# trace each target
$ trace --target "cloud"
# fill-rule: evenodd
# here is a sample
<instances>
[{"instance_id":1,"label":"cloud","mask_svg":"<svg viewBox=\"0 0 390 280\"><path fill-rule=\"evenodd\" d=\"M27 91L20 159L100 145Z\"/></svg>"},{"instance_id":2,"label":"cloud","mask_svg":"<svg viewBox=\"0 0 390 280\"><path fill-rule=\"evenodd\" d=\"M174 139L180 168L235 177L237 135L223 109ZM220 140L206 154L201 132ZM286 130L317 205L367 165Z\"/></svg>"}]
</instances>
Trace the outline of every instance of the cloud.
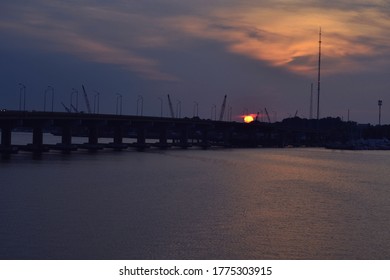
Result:
<instances>
[{"instance_id":1,"label":"cloud","mask_svg":"<svg viewBox=\"0 0 390 280\"><path fill-rule=\"evenodd\" d=\"M161 35L151 32L145 32L145 27L141 30L134 28L135 32L128 32L129 27L137 26L136 21L144 26L145 20L141 15L133 14L115 9L107 9L103 6L81 6L75 7L71 5L55 1L51 2L41 1L39 5L21 7L13 5L8 7L15 17L2 20L0 24L0 29L4 32L21 34L29 43L28 48L35 48L47 51L69 53L82 59L94 62L118 65L119 66L132 71L144 78L158 80L167 80L172 81L178 79L172 75L160 71L158 61L139 54L138 49L161 46L165 44L164 39Z\"/></svg>"},{"instance_id":2,"label":"cloud","mask_svg":"<svg viewBox=\"0 0 390 280\"><path fill-rule=\"evenodd\" d=\"M387 39L389 35L390 21L388 16L380 8L373 5L366 6L362 4L355 9L341 9L341 5L325 6L304 4L300 1L279 1L269 6L265 5L261 6L247 5L216 9L204 17L181 16L171 21L171 25L176 27L184 33L197 37L221 41L225 43L227 51L267 62L272 66L286 68L291 71L310 75L316 68L318 57L318 37L319 27L322 26L322 50L324 58L328 60L327 64L328 68L324 69L325 73L333 74L347 71L360 71L377 65L390 50L390 44ZM367 65L368 58L372 59L371 65Z\"/></svg>"},{"instance_id":3,"label":"cloud","mask_svg":"<svg viewBox=\"0 0 390 280\"><path fill-rule=\"evenodd\" d=\"M163 66L159 65L160 58L152 55L153 51L173 51L186 48L193 51L197 40L216 41L225 45L226 52L265 62L272 67L284 68L292 72L311 76L316 70L318 58L318 35L319 27L323 27L323 39L322 48L325 61L323 73L332 74L348 71L361 71L380 67L388 62L390 19L386 12L389 5L386 1L327 1L304 1L300 0L258 1L241 0L211 1L201 0L197 1L161 0L130 1L114 0L109 2L103 1L73 1L67 2L57 1L37 0L33 5L7 4L5 8L9 15L0 23L0 30L19 33L34 39L36 48L49 48L53 51L67 52L89 61L118 65L149 79L166 80L175 80L175 77L163 71Z\"/></svg>"}]
</instances>

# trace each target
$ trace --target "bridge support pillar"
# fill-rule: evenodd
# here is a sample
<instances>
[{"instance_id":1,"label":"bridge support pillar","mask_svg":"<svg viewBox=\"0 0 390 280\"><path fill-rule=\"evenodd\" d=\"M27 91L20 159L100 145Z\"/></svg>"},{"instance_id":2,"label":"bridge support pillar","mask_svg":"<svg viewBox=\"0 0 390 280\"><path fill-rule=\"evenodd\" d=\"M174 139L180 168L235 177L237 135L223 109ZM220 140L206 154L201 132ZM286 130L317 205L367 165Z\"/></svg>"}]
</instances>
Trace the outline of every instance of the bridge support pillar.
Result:
<instances>
[{"instance_id":1,"label":"bridge support pillar","mask_svg":"<svg viewBox=\"0 0 390 280\"><path fill-rule=\"evenodd\" d=\"M33 128L33 144L32 142L33 147L37 150L41 150L43 146L43 130L41 126L39 125L35 125Z\"/></svg>"},{"instance_id":2,"label":"bridge support pillar","mask_svg":"<svg viewBox=\"0 0 390 280\"><path fill-rule=\"evenodd\" d=\"M116 151L120 151L124 149L128 148L128 145L123 143L123 133L124 127L121 125L118 124L114 126L114 133L113 142L109 144L108 143L108 147L112 148Z\"/></svg>"},{"instance_id":3,"label":"bridge support pillar","mask_svg":"<svg viewBox=\"0 0 390 280\"><path fill-rule=\"evenodd\" d=\"M1 146L5 148L6 147L10 147L11 145L12 132L12 128L8 126L6 127L2 127L1 130Z\"/></svg>"},{"instance_id":4,"label":"bridge support pillar","mask_svg":"<svg viewBox=\"0 0 390 280\"><path fill-rule=\"evenodd\" d=\"M98 143L98 129L96 125L90 125L88 129L88 144L91 145L97 145Z\"/></svg>"},{"instance_id":5,"label":"bridge support pillar","mask_svg":"<svg viewBox=\"0 0 390 280\"><path fill-rule=\"evenodd\" d=\"M188 141L189 130L187 126L183 126L181 129L180 142L180 144L179 144L181 148L185 149L189 147L190 147L190 145Z\"/></svg>"},{"instance_id":6,"label":"bridge support pillar","mask_svg":"<svg viewBox=\"0 0 390 280\"><path fill-rule=\"evenodd\" d=\"M91 152L95 152L103 148L103 146L98 144L98 125L96 124L89 124L88 127L88 143L83 144L82 148L84 148Z\"/></svg>"},{"instance_id":7,"label":"bridge support pillar","mask_svg":"<svg viewBox=\"0 0 390 280\"><path fill-rule=\"evenodd\" d=\"M201 147L204 149L206 149L210 147L209 134L209 132L208 128L204 128L202 131L202 138Z\"/></svg>"},{"instance_id":8,"label":"bridge support pillar","mask_svg":"<svg viewBox=\"0 0 390 280\"><path fill-rule=\"evenodd\" d=\"M61 128L62 132L61 139L61 143L56 145L54 148L54 149L61 150L63 154L68 154L72 151L78 150L76 149L78 148L74 145L72 145L72 128L71 124L64 124Z\"/></svg>"},{"instance_id":9,"label":"bridge support pillar","mask_svg":"<svg viewBox=\"0 0 390 280\"><path fill-rule=\"evenodd\" d=\"M62 132L61 141L62 145L66 146L70 146L72 143L72 132L71 127L70 125L66 125L62 127Z\"/></svg>"},{"instance_id":10,"label":"bridge support pillar","mask_svg":"<svg viewBox=\"0 0 390 280\"><path fill-rule=\"evenodd\" d=\"M145 127L143 125L139 125L137 129L137 144L140 145L144 145L146 142L146 134Z\"/></svg>"},{"instance_id":11,"label":"bridge support pillar","mask_svg":"<svg viewBox=\"0 0 390 280\"><path fill-rule=\"evenodd\" d=\"M146 129L145 124L141 124L143 123L137 125L137 142L135 145L136 148L140 151L144 150L145 148L149 147L146 143Z\"/></svg>"},{"instance_id":12,"label":"bridge support pillar","mask_svg":"<svg viewBox=\"0 0 390 280\"><path fill-rule=\"evenodd\" d=\"M158 144L161 149L165 149L165 148L169 147L168 142L168 134L167 127L165 125L161 125L160 130L159 138L159 142Z\"/></svg>"},{"instance_id":13,"label":"bridge support pillar","mask_svg":"<svg viewBox=\"0 0 390 280\"><path fill-rule=\"evenodd\" d=\"M115 126L114 131L114 140L113 138L114 144L120 145L123 144L123 130L121 126Z\"/></svg>"},{"instance_id":14,"label":"bridge support pillar","mask_svg":"<svg viewBox=\"0 0 390 280\"><path fill-rule=\"evenodd\" d=\"M41 122L37 122L32 124L33 131L32 138L32 143L20 148L21 149L30 152L32 152L34 157L36 156L39 158L42 153L47 151L50 149L44 145L43 142L43 125Z\"/></svg>"},{"instance_id":15,"label":"bridge support pillar","mask_svg":"<svg viewBox=\"0 0 390 280\"><path fill-rule=\"evenodd\" d=\"M17 148L13 147L12 146L12 127L10 126L2 126L1 129L1 142L0 149L1 157L4 159L8 159L12 153L17 153Z\"/></svg>"}]
</instances>

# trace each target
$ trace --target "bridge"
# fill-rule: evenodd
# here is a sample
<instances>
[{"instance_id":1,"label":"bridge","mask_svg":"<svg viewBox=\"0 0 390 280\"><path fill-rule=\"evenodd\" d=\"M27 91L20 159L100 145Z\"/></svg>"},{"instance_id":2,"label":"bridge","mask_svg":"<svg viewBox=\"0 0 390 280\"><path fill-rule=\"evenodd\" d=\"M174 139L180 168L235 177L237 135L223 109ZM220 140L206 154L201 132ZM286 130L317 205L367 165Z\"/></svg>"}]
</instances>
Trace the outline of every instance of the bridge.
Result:
<instances>
[{"instance_id":1,"label":"bridge","mask_svg":"<svg viewBox=\"0 0 390 280\"><path fill-rule=\"evenodd\" d=\"M56 150L67 153L81 149L92 151L104 149L123 150L131 147L141 150L153 147L163 149L174 147L187 148L195 146L205 149L215 146L228 147L255 147L269 144L274 129L272 124L259 122L246 123L208 120L197 118L174 118L143 116L75 113L47 112L12 111L0 111L0 118L1 140L0 153L5 157L20 151L29 151L37 155L52 150ZM12 140L13 131L27 131L32 133L31 143L24 145L13 145ZM61 142L54 144L45 144L43 135L48 132L61 137ZM73 137L81 137L87 137L88 141L82 144L73 144ZM112 142L104 144L99 142L99 138L111 138ZM125 138L134 139L131 143L124 143Z\"/></svg>"}]
</instances>

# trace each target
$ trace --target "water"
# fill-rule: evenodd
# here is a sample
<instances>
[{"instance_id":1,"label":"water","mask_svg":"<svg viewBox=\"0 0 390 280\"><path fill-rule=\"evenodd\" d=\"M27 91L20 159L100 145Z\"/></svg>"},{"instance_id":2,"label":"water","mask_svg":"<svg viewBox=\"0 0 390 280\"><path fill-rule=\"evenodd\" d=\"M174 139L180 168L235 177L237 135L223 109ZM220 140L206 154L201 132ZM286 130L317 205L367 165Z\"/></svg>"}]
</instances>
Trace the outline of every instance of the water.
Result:
<instances>
[{"instance_id":1,"label":"water","mask_svg":"<svg viewBox=\"0 0 390 280\"><path fill-rule=\"evenodd\" d=\"M6 161L0 161L0 259L390 259L390 151L334 151L322 149L271 149L191 150L154 150L143 152L128 151L116 152L104 151L93 154L78 152L71 155L45 154L41 160L34 160L29 153L21 153Z\"/></svg>"}]
</instances>

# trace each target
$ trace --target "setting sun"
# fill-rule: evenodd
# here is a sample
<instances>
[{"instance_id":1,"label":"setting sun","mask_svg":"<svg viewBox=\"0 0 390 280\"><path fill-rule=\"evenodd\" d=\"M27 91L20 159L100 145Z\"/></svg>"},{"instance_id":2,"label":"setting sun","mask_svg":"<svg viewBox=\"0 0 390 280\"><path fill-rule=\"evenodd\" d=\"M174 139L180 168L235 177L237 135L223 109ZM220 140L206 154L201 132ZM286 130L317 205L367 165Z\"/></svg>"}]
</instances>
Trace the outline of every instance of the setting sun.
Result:
<instances>
[{"instance_id":1,"label":"setting sun","mask_svg":"<svg viewBox=\"0 0 390 280\"><path fill-rule=\"evenodd\" d=\"M254 120L253 116L249 115L245 115L247 116L244 116L244 122L247 123L253 122Z\"/></svg>"}]
</instances>

